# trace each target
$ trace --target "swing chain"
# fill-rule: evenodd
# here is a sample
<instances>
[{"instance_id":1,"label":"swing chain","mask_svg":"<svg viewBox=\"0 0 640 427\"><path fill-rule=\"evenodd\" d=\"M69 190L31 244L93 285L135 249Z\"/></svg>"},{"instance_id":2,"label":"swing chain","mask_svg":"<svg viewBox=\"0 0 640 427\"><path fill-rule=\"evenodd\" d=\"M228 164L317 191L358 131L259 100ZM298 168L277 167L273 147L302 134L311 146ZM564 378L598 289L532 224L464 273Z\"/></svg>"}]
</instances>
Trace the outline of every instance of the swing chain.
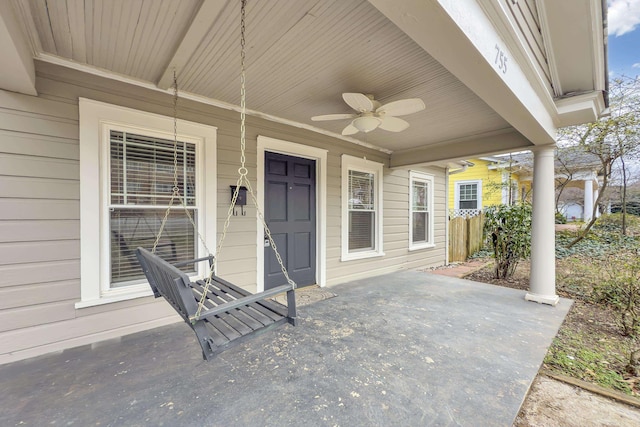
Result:
<instances>
[{"instance_id":1,"label":"swing chain","mask_svg":"<svg viewBox=\"0 0 640 427\"><path fill-rule=\"evenodd\" d=\"M246 36L245 38L246 28L245 22L246 16L246 0L242 0L241 5L241 37L240 41L241 47L241 77L240 75L241 85L240 101L241 103L240 138L241 152L240 161L241 165L238 170L240 177L246 177L248 172L245 166L246 160L245 154L246 138L246 71L245 67L246 53Z\"/></svg>"},{"instance_id":2,"label":"swing chain","mask_svg":"<svg viewBox=\"0 0 640 427\"><path fill-rule=\"evenodd\" d=\"M240 104L241 108L240 123L240 161L241 165L238 170L239 175L223 227L222 233L215 252L214 266L210 271L209 276L205 282L205 286L201 295L195 315L190 318L191 322L194 323L198 320L205 305L213 273L219 259L227 233L231 218L238 199L240 187L244 184L247 188L249 194L256 208L257 214L264 228L265 235L266 235L277 261L286 280L293 288L297 287L296 283L290 278L265 219L261 211L254 191L247 176L248 172L246 165L246 79L245 59L246 55L246 41L245 34L246 30L245 21L246 16L245 12L247 0L241 0L241 37L240 41L241 47L241 100Z\"/></svg>"},{"instance_id":3,"label":"swing chain","mask_svg":"<svg viewBox=\"0 0 640 427\"><path fill-rule=\"evenodd\" d=\"M178 179L178 161L177 138L177 115L178 93L178 85L176 71L174 68L173 73L173 84L174 88L173 99L173 115L174 119L173 124L174 147L173 156L174 166L173 189L173 193L177 195L179 194Z\"/></svg>"}]
</instances>

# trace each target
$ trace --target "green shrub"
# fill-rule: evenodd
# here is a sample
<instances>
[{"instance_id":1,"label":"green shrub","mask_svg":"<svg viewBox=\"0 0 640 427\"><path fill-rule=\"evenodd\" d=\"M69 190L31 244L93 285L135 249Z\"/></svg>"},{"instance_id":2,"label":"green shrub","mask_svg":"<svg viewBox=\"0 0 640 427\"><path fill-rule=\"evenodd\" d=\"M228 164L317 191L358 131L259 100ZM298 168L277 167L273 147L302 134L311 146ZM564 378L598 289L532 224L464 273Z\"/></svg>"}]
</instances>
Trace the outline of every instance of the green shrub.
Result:
<instances>
[{"instance_id":1,"label":"green shrub","mask_svg":"<svg viewBox=\"0 0 640 427\"><path fill-rule=\"evenodd\" d=\"M525 203L514 205L501 205L487 208L485 212L485 219L484 230L494 254L495 262L495 278L507 278L512 276L519 261L529 257L531 248L531 205Z\"/></svg>"},{"instance_id":2,"label":"green shrub","mask_svg":"<svg viewBox=\"0 0 640 427\"><path fill-rule=\"evenodd\" d=\"M556 212L555 215L555 223L558 224L565 224L567 223L567 219L566 218L562 213L558 212Z\"/></svg>"}]
</instances>

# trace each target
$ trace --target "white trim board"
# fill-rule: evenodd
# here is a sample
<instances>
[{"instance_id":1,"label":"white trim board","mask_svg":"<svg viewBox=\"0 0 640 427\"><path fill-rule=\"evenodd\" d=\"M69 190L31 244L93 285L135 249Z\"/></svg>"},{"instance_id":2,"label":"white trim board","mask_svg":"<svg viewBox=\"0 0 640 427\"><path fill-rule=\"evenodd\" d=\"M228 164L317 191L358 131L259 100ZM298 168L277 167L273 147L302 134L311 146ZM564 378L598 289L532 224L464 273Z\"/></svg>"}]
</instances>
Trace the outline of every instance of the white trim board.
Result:
<instances>
[{"instance_id":1,"label":"white trim board","mask_svg":"<svg viewBox=\"0 0 640 427\"><path fill-rule=\"evenodd\" d=\"M109 258L108 244L109 240L107 223L109 215L105 198L109 196L108 144L105 139L108 126L112 125L141 130L146 134L155 134L173 140L174 124L173 118L88 99L80 97L79 102L80 169L81 299L75 306L80 308L152 295L151 291L146 282L120 289L112 289L108 288L109 276L108 262ZM198 156L199 208L203 210L204 215L199 215L199 229L206 242L216 242L216 138L217 128L183 120L177 120L179 137L197 141L200 146ZM199 243L199 255L205 255L205 247Z\"/></svg>"}]
</instances>

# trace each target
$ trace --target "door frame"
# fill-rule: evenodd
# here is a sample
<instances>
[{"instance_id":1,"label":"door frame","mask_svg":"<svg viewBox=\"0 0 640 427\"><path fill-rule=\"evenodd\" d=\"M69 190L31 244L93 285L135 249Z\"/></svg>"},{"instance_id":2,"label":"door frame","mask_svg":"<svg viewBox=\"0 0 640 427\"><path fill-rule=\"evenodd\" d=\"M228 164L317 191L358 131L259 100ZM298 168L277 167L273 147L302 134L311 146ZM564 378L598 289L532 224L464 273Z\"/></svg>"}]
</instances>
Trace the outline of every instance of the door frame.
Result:
<instances>
[{"instance_id":1,"label":"door frame","mask_svg":"<svg viewBox=\"0 0 640 427\"><path fill-rule=\"evenodd\" d=\"M326 202L327 168L327 156L328 150L259 135L257 139L257 197L259 206L264 207L265 182L265 152L273 152L291 156L309 159L316 161L316 196L317 200L316 207L316 283L323 288L326 284ZM256 218L257 223L256 244L256 255L257 259L256 274L257 293L264 290L264 228L260 219Z\"/></svg>"}]
</instances>

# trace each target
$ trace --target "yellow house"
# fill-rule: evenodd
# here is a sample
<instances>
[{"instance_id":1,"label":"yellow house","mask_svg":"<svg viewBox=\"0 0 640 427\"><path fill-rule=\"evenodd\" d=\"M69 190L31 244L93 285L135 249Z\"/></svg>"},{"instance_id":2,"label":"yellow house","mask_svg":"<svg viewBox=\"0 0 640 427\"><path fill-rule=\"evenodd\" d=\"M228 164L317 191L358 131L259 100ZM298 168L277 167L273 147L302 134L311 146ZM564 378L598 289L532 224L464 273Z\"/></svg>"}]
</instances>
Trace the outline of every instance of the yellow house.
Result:
<instances>
[{"instance_id":1,"label":"yellow house","mask_svg":"<svg viewBox=\"0 0 640 427\"><path fill-rule=\"evenodd\" d=\"M522 168L519 162L509 156L478 157L461 163L462 167L455 169L450 169L449 174L448 197L448 206L451 216L474 216L486 207L502 204L513 204L527 197L530 189L530 174L526 168Z\"/></svg>"}]
</instances>

